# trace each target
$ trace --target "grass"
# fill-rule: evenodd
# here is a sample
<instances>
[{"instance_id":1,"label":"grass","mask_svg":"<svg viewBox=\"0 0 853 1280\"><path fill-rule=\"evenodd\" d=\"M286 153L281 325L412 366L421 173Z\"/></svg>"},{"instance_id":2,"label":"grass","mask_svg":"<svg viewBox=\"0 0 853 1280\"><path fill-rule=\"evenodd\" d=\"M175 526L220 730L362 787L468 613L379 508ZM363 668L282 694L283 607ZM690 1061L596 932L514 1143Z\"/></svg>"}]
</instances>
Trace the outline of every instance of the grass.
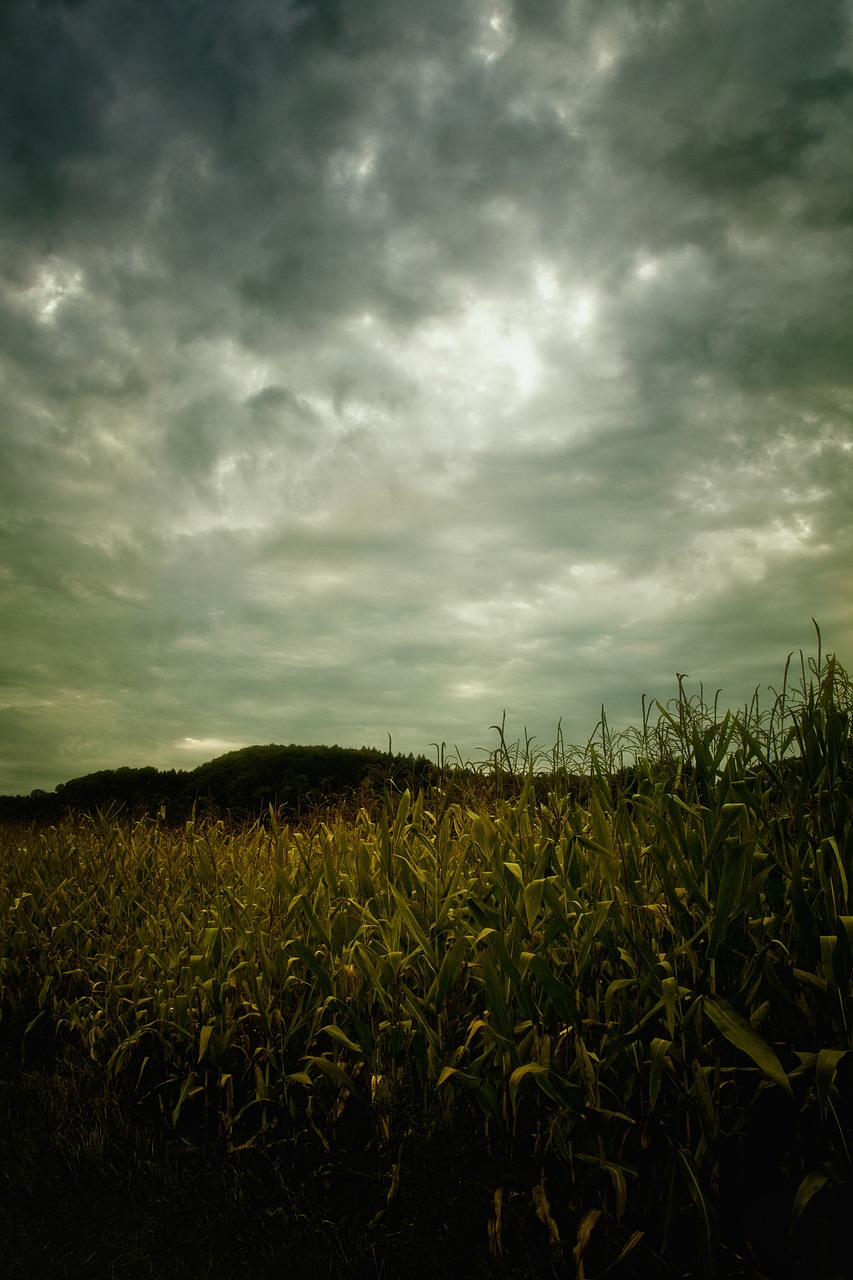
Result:
<instances>
[{"instance_id":1,"label":"grass","mask_svg":"<svg viewBox=\"0 0 853 1280\"><path fill-rule=\"evenodd\" d=\"M850 682L837 661L818 653L763 711L758 702L726 715L684 691L621 737L607 727L579 754L557 746L546 760L504 740L481 776L450 768L430 793L390 792L291 828L275 820L238 828L213 818L180 826L107 814L0 832L0 1207L4 1273L13 1276L421 1276L794 1276L842 1276L851 1195L853 898Z\"/></svg>"}]
</instances>

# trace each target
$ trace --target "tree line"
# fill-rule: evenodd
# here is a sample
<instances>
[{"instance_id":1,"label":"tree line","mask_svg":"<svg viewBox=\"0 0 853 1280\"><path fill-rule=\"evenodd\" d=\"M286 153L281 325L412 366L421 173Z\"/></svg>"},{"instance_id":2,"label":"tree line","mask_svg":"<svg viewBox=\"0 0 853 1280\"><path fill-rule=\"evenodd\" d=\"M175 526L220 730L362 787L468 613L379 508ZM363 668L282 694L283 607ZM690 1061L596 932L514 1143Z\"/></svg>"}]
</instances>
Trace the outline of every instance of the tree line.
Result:
<instances>
[{"instance_id":1,"label":"tree line","mask_svg":"<svg viewBox=\"0 0 853 1280\"><path fill-rule=\"evenodd\" d=\"M151 766L100 770L60 783L53 792L37 789L26 795L0 796L0 821L49 820L70 812L92 812L117 806L134 814L160 815L169 820L182 821L196 808L230 814L233 818L252 820L268 812L270 807L294 817L309 810L355 794L368 783L383 787L389 782L418 789L433 784L439 770L424 756L394 754L367 747L353 748L269 744L252 746L224 754L191 770L161 770Z\"/></svg>"}]
</instances>

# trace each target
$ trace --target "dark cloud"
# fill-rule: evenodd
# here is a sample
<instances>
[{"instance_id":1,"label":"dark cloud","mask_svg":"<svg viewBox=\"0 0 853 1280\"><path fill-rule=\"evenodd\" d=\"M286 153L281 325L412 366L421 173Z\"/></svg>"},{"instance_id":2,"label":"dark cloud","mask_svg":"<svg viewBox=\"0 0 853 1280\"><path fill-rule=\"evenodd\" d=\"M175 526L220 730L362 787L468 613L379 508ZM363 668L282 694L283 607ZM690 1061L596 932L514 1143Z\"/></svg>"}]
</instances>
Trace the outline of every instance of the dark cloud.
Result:
<instances>
[{"instance_id":1,"label":"dark cloud","mask_svg":"<svg viewBox=\"0 0 853 1280\"><path fill-rule=\"evenodd\" d=\"M254 740L372 742L421 751L444 739L472 752L502 714L546 739L561 716L583 738L606 700L615 720L637 715L640 693L665 694L677 669L742 698L811 636L812 615L843 654L853 635L847 585L851 568L851 259L853 66L848 6L772 0L744 4L435 0L419 5L278 2L147 5L138 0L9 0L0 10L0 584L5 636L0 789L24 789L116 763L182 764Z\"/></svg>"},{"instance_id":2,"label":"dark cloud","mask_svg":"<svg viewBox=\"0 0 853 1280\"><path fill-rule=\"evenodd\" d=\"M13 1L0 9L0 117L3 121L0 150L4 211L16 222L26 224L31 233L34 222L41 247L60 232L59 224L73 183L73 164L99 151L102 144L102 118L109 101L109 82L98 64L78 38L70 13L64 6L31 2L17 3Z\"/></svg>"}]
</instances>

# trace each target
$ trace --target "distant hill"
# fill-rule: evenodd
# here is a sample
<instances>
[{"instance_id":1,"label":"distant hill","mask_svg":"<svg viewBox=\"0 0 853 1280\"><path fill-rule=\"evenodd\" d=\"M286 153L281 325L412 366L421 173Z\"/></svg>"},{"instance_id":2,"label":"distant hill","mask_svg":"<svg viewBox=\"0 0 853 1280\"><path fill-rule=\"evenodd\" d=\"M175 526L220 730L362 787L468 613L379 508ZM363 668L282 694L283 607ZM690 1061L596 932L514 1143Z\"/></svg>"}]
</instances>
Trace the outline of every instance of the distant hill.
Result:
<instances>
[{"instance_id":1,"label":"distant hill","mask_svg":"<svg viewBox=\"0 0 853 1280\"><path fill-rule=\"evenodd\" d=\"M194 806L226 812L238 818L254 818L268 811L270 805L291 815L350 794L370 778L381 785L390 780L404 784L427 785L436 775L436 767L425 756L397 755L367 747L355 748L269 744L251 746L224 754L189 771L125 767L94 772L59 784L53 792L36 790L25 796L0 796L0 821L50 818L71 811L91 812L116 805L132 812L158 813L163 808L168 818L176 819L190 813Z\"/></svg>"}]
</instances>

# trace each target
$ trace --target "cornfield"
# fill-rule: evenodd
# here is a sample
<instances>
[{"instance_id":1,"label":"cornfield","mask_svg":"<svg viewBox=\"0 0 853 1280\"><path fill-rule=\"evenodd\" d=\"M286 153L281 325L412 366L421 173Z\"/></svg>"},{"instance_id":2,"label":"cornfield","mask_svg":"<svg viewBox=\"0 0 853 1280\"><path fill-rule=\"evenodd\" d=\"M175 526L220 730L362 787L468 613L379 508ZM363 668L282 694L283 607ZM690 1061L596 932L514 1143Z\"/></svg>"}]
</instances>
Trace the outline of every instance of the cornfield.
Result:
<instances>
[{"instance_id":1,"label":"cornfield","mask_svg":"<svg viewBox=\"0 0 853 1280\"><path fill-rule=\"evenodd\" d=\"M72 815L52 826L0 831L0 1033L7 1058L28 1067L48 1059L71 1073L84 1058L126 1105L213 1160L253 1151L328 1192L325 1214L362 1214L364 1231L392 1222L417 1228L419 1203L452 1204L477 1246L482 1274L624 1275L777 1276L799 1266L838 1277L853 1184L853 820L850 680L835 659L817 654L764 712L757 702L725 715L685 692L618 740L605 727L572 769L557 750L544 762L505 747L476 787L452 773L426 794L392 790L356 810L319 813L295 830L275 817L239 828L211 815L174 828L164 819Z\"/></svg>"}]
</instances>

